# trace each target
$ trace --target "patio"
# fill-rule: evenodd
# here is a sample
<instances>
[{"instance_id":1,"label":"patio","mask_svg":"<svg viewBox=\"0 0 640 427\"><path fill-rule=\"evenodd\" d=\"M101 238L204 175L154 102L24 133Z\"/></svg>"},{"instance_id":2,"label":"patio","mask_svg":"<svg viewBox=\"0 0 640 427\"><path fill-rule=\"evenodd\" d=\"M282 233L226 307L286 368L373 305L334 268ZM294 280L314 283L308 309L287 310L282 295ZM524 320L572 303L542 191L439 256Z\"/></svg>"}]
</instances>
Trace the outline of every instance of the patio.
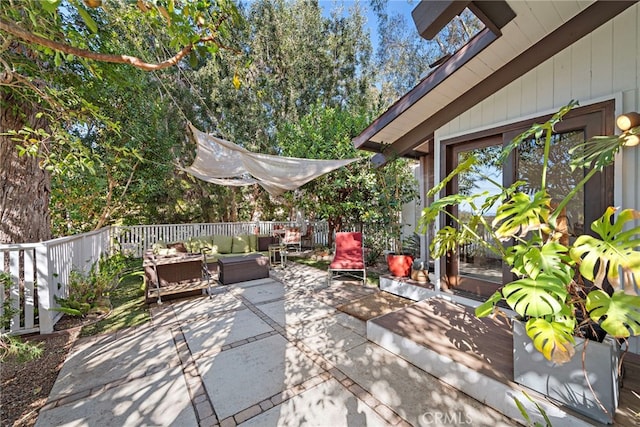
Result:
<instances>
[{"instance_id":1,"label":"patio","mask_svg":"<svg viewBox=\"0 0 640 427\"><path fill-rule=\"evenodd\" d=\"M142 425L302 425L435 425L469 423L488 426L512 426L513 421L367 340L365 322L338 311L337 306L378 291L347 282L327 288L325 272L292 263L286 270L271 272L273 277L219 288L212 299L203 297L179 300L152 308L153 323L142 328L81 340L69 356L50 395L49 402L40 413L37 425Z\"/></svg>"}]
</instances>

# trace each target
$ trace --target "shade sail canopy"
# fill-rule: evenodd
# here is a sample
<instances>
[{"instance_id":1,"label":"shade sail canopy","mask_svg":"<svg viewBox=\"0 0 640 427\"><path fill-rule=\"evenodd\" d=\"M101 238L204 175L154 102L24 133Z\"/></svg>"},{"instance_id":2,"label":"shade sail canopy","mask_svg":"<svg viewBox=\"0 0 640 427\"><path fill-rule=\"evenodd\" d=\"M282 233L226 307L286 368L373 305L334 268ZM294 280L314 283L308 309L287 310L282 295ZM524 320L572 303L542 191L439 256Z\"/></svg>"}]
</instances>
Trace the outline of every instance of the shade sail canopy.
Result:
<instances>
[{"instance_id":1,"label":"shade sail canopy","mask_svg":"<svg viewBox=\"0 0 640 427\"><path fill-rule=\"evenodd\" d=\"M197 178L219 185L232 186L245 186L255 184L259 184L272 195L279 195L289 190L293 190L322 175L360 159L323 160L296 158L254 153L247 150L233 143L202 132L190 124L188 125L197 144L197 151L195 161L189 166L181 169Z\"/></svg>"}]
</instances>

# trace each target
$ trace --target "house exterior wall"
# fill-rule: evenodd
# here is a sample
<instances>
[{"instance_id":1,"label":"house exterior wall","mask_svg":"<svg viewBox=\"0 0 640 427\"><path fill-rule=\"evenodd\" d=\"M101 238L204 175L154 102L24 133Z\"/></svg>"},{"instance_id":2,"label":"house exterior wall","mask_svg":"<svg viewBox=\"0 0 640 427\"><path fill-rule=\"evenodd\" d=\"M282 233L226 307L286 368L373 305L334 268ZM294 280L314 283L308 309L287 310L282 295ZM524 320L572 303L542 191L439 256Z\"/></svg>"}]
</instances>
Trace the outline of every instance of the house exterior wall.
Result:
<instances>
[{"instance_id":1,"label":"house exterior wall","mask_svg":"<svg viewBox=\"0 0 640 427\"><path fill-rule=\"evenodd\" d=\"M440 141L469 133L555 112L572 100L577 100L582 105L614 98L616 116L623 113L640 110L640 4L636 4L609 22L516 80L436 131L435 136L435 159L439 158ZM640 146L625 148L616 163L615 174L615 204L623 207L640 209ZM441 177L437 161L434 168L436 182Z\"/></svg>"}]
</instances>

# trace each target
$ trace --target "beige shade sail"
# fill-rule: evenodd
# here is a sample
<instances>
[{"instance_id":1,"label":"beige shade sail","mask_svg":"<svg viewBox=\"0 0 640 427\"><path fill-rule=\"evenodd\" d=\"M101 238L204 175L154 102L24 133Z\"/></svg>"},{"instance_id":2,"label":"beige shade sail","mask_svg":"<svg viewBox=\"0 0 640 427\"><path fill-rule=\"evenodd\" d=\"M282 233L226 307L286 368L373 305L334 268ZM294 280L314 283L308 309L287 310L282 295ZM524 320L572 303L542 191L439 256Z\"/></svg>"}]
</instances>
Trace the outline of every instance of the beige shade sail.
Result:
<instances>
[{"instance_id":1,"label":"beige shade sail","mask_svg":"<svg viewBox=\"0 0 640 427\"><path fill-rule=\"evenodd\" d=\"M181 169L197 178L219 185L232 186L245 186L255 184L259 184L272 195L277 196L289 190L293 190L322 175L349 164L360 159L322 160L287 157L255 153L249 151L233 143L202 132L190 124L188 125L197 144L197 151L195 161L189 166Z\"/></svg>"}]
</instances>

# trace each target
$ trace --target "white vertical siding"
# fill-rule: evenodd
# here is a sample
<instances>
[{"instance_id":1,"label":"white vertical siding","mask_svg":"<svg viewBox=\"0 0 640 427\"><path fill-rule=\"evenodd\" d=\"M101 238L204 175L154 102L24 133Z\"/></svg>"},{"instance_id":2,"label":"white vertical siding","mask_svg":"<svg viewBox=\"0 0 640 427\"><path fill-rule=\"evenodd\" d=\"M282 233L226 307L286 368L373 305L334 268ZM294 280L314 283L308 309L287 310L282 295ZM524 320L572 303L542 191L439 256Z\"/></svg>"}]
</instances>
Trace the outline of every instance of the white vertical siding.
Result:
<instances>
[{"instance_id":1,"label":"white vertical siding","mask_svg":"<svg viewBox=\"0 0 640 427\"><path fill-rule=\"evenodd\" d=\"M609 22L548 60L436 131L438 140L493 127L554 111L565 105L573 99L585 105L594 100L621 98L621 103L616 104L616 115L632 111L640 111L640 5L636 4ZM619 165L616 194L620 194L620 203L625 207L640 209L640 146L624 148L621 165ZM562 17L562 2L554 3L554 13ZM540 22L520 24L538 26Z\"/></svg>"}]
</instances>

